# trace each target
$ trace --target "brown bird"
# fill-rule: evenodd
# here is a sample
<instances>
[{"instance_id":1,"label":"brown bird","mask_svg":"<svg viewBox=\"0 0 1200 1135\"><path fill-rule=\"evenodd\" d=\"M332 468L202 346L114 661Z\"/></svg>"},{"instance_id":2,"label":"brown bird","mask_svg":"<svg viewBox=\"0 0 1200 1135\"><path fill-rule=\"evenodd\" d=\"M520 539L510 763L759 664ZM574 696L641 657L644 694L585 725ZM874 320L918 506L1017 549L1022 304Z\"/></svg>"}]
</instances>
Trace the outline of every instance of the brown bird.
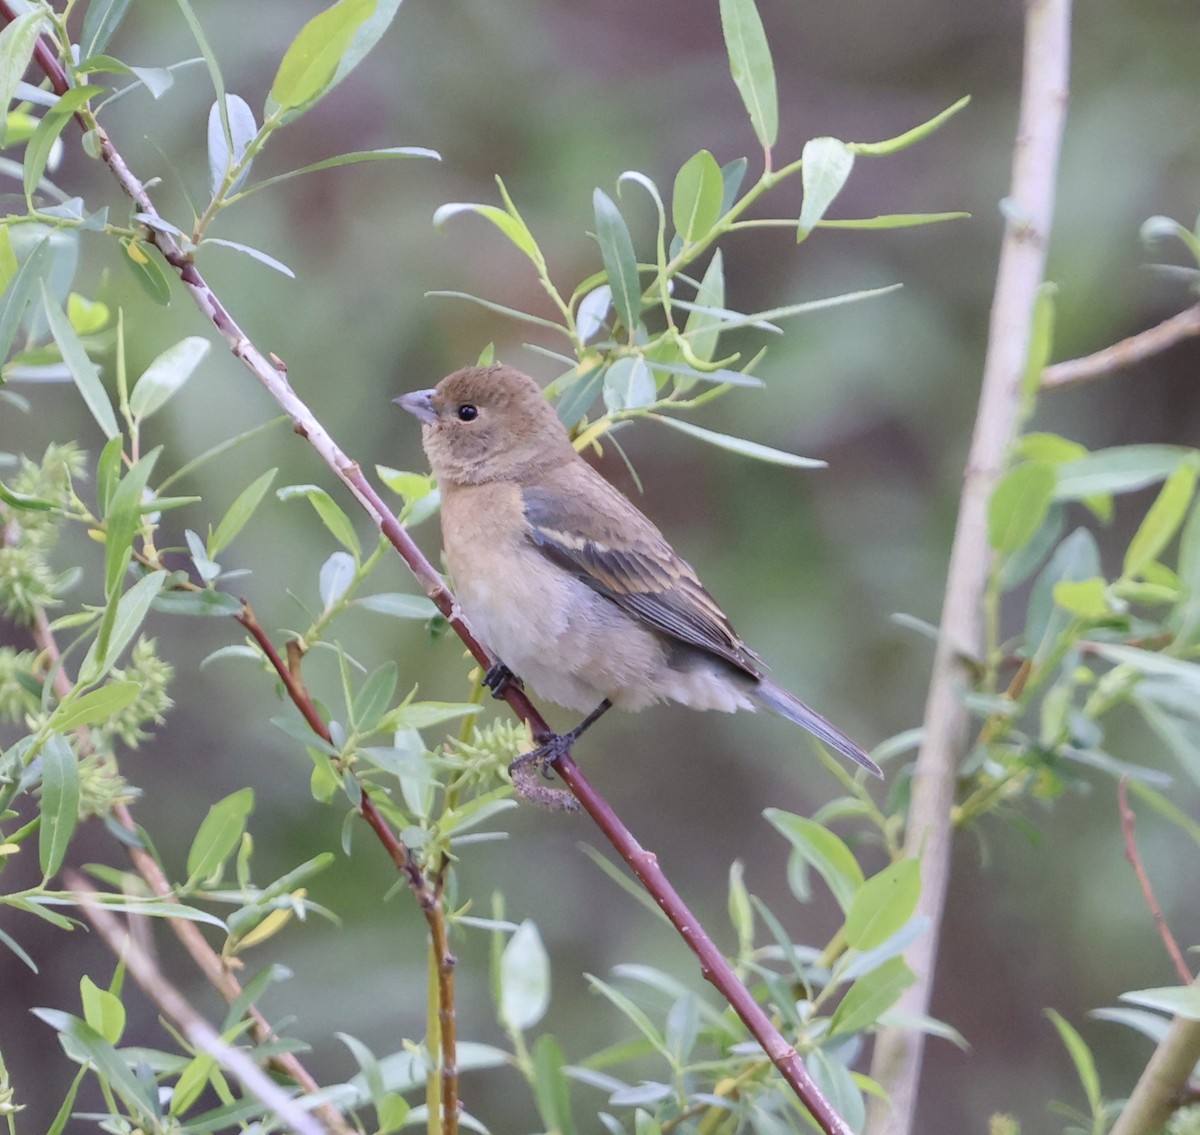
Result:
<instances>
[{"instance_id":1,"label":"brown bird","mask_svg":"<svg viewBox=\"0 0 1200 1135\"><path fill-rule=\"evenodd\" d=\"M633 711L670 700L699 710L754 710L763 705L802 726L825 743L878 776L883 773L864 751L824 718L765 675L762 660L746 646L689 565L673 549L652 522L577 453L563 425L533 379L506 365L464 368L443 379L435 389L412 392L394 401L422 421L423 445L440 488L444 548L460 606L476 636L498 657L486 680L497 694L514 674L550 702L591 713L571 732L540 739L546 743L519 760L549 760L567 751L580 734L611 706Z\"/></svg>"}]
</instances>

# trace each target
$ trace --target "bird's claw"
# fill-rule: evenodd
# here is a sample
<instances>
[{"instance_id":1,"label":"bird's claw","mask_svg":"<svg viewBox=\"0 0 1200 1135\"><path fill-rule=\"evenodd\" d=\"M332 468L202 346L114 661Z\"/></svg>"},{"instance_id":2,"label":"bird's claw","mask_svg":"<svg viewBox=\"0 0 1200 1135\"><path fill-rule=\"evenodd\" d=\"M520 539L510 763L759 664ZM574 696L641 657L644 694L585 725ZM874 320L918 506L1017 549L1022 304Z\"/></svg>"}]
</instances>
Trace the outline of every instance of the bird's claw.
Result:
<instances>
[{"instance_id":1,"label":"bird's claw","mask_svg":"<svg viewBox=\"0 0 1200 1135\"><path fill-rule=\"evenodd\" d=\"M494 698L502 699L509 686L515 686L519 689L523 689L523 682L501 661L497 660L486 670L481 683L490 690Z\"/></svg>"},{"instance_id":2,"label":"bird's claw","mask_svg":"<svg viewBox=\"0 0 1200 1135\"><path fill-rule=\"evenodd\" d=\"M552 779L550 766L553 762L569 754L575 739L568 734L552 734L544 737L536 748L517 757L507 766L518 796L530 802L552 810L577 811L580 805L568 791L548 788L539 783L537 774L539 770L546 779Z\"/></svg>"}]
</instances>

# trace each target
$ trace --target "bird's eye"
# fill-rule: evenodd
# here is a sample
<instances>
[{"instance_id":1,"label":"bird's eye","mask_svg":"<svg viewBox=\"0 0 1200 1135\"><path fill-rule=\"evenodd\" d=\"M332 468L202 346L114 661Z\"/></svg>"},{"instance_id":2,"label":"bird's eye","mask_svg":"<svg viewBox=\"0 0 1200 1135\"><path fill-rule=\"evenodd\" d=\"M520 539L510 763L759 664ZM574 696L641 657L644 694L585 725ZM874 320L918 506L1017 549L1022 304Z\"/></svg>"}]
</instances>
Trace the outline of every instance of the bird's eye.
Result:
<instances>
[{"instance_id":1,"label":"bird's eye","mask_svg":"<svg viewBox=\"0 0 1200 1135\"><path fill-rule=\"evenodd\" d=\"M469 422L475 420L478 416L478 410L475 405L468 403L458 405L457 412L458 419L465 422Z\"/></svg>"}]
</instances>

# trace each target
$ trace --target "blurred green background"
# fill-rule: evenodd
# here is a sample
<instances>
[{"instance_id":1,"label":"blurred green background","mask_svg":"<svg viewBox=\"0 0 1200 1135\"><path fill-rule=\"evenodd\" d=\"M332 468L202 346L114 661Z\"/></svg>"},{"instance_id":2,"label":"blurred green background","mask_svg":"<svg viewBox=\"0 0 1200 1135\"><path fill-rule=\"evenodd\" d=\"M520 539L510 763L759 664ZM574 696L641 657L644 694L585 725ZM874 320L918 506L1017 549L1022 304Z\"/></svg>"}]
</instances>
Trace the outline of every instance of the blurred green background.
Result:
<instances>
[{"instance_id":1,"label":"blurred green background","mask_svg":"<svg viewBox=\"0 0 1200 1135\"><path fill-rule=\"evenodd\" d=\"M1022 5L921 0L836 5L759 0L781 85L780 165L817 134L868 142L901 133L968 93L974 102L927 142L894 157L859 162L831 217L963 209L973 219L894 233L819 231L798 250L787 229L741 235L725 246L729 304L744 311L902 281L891 296L792 320L759 369L767 389L733 393L697 422L830 462L828 470L802 472L753 463L646 424L621 434L646 489L640 502L701 574L776 676L868 746L921 721L931 646L888 618L899 610L935 622L981 369L1020 83ZM526 329L428 290L454 288L550 315L525 260L481 219L461 216L438 233L430 216L444 201L497 201L493 175L502 175L565 291L600 265L590 228L592 191L632 167L665 186L695 149L760 161L724 57L715 1L408 0L382 44L336 92L273 142L254 172L260 178L347 150L410 144L437 148L444 160L375 164L320 173L248 199L212 231L266 250L296 270L294 282L224 248L208 251L200 267L254 340L286 360L295 389L358 462L424 469L417 430L388 400L475 360L483 346L547 382L557 366L525 348ZM1045 1101L1083 1099L1043 1008L1053 1006L1078 1025L1097 1052L1107 1093L1124 1095L1150 1052L1147 1043L1085 1014L1129 989L1174 981L1123 855L1112 781L1097 777L1092 790L1027 813L1030 831L993 821L959 838L934 1007L973 1047L931 1043L917 1125L927 1135L982 1131L992 1110L1016 1112L1028 1133L1061 1129ZM1137 228L1152 213L1191 223L1200 205L1200 93L1194 4L1093 0L1076 13L1072 95L1049 277L1059 282L1056 359L1095 350L1185 306L1183 287L1145 269L1175 250L1144 250ZM798 940L821 945L836 926L831 902L799 907L787 895L785 844L760 817L768 805L809 814L836 790L799 731L781 721L662 710L605 720L576 756L720 941L733 942L724 916L727 869L734 858ZM339 842L340 815L311 801L308 759L268 718L288 710L249 662L198 663L241 635L232 621L158 618L150 624L177 670L176 705L160 738L125 758L125 773L146 792L134 810L176 872L208 804L248 782L258 793L252 829L262 881ZM310 891L345 921L294 927L248 958L253 967L276 957L295 972L264 1004L316 1047L309 1065L325 1083L349 1076L355 1065L332 1033L345 1030L384 1053L424 1031L424 924L391 869L365 830ZM614 1009L588 993L583 975L637 960L701 980L680 942L612 884L577 848L602 843L587 821L523 808L511 814L511 839L466 852L459 885L484 915L493 889L506 890L509 918L536 920L554 958L554 1002L546 1023L575 1059L624 1033ZM79 973L106 981L112 961L88 934L50 935L3 918L42 965L37 977L0 952L0 1040L32 1132L47 1126L73 1069L27 1005L77 1008ZM1096 447L1140 440L1200 444L1197 348L1189 345L1121 377L1043 399L1036 423ZM208 77L195 66L157 103L140 93L115 105L104 121L139 176L160 178L159 209L186 230L192 217L178 179L205 197ZM305 504L270 499L224 560L254 569L241 590L275 635L307 624L295 601L316 604L316 569L336 546ZM177 463L277 412L220 344L154 427ZM320 4L312 0L196 4L232 90L259 109L285 45ZM359 613L336 633L368 666L393 656L424 698L460 700L467 668L454 639L428 647L422 627ZM133 374L178 337L210 332L180 288L166 312L153 308L103 241L92 241L80 282L107 275L100 297L126 308ZM208 509L173 513L172 525L202 529L264 468L282 466L280 483L316 481L354 509L306 445L281 428L226 460ZM94 452L102 440L71 387L38 387L31 416L0 407L0 449L40 453L46 442L79 436ZM1200 938L1193 846L1145 821L1142 847L1168 918L1183 943ZM164 65L195 53L174 4L136 2L111 51L134 65ZM533 1130L537 1118L513 1072L467 1075L463 1099L496 1133ZM486 989L486 940L479 934L459 942L460 1036L501 1043ZM115 186L70 130L58 184L123 211ZM159 928L164 961L203 1011L219 1007ZM1112 751L1178 772L1134 722ZM1117 550L1149 498L1124 498L1102 546ZM648 201L633 187L620 200L643 242L653 221ZM121 863L119 850L95 825L81 844L96 861ZM773 216L799 210L798 183L766 200ZM149 1007L126 1040L165 1041ZM397 562L382 571L376 590L414 590ZM309 683L333 693L329 663L313 658ZM574 1089L580 1117L603 1105L598 1092ZM611 451L604 468L626 491L637 492ZM1176 799L1195 811L1195 785L1181 779ZM436 557L436 522L417 538Z\"/></svg>"}]
</instances>

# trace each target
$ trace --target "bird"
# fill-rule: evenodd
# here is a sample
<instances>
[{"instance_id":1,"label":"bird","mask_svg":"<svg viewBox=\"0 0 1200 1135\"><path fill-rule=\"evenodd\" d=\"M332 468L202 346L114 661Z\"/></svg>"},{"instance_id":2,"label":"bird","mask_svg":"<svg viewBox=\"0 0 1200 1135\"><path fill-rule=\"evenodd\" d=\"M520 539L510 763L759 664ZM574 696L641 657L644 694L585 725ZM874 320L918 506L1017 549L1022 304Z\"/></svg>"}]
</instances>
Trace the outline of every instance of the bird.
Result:
<instances>
[{"instance_id":1,"label":"bird","mask_svg":"<svg viewBox=\"0 0 1200 1135\"><path fill-rule=\"evenodd\" d=\"M883 773L862 748L813 709L768 677L762 659L746 645L692 568L645 515L576 451L567 430L534 379L509 365L496 364L458 369L430 389L411 392L393 400L421 422L423 448L440 490L443 546L459 609L495 661L484 679L497 697L515 676L544 699L588 715L570 732L534 737L543 743L513 763L553 763L610 707L636 712L656 703L673 702L696 709L731 712L767 708L803 727L821 741L878 777Z\"/></svg>"}]
</instances>

